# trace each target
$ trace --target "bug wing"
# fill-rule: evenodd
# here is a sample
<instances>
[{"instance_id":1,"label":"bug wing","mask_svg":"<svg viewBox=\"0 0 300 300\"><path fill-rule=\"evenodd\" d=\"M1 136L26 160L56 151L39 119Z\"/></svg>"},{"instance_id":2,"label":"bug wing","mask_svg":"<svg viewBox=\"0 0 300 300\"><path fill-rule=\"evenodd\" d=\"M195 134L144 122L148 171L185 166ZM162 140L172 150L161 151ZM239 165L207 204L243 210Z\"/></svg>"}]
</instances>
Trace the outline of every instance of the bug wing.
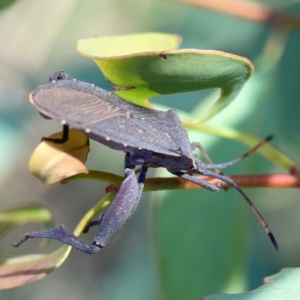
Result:
<instances>
[{"instance_id":1,"label":"bug wing","mask_svg":"<svg viewBox=\"0 0 300 300\"><path fill-rule=\"evenodd\" d=\"M134 151L138 149L146 149L154 152L171 155L179 156L180 151L179 147L169 134L172 126L166 121L166 113L138 106L125 101L109 92L84 82L69 80L61 80L47 83L39 87L30 94L30 101L44 117L57 120L72 127L79 129L93 139L114 149L125 151Z\"/></svg>"},{"instance_id":2,"label":"bug wing","mask_svg":"<svg viewBox=\"0 0 300 300\"><path fill-rule=\"evenodd\" d=\"M144 149L155 152L168 155L179 156L180 152L179 147L169 134L170 128L165 122L160 122L164 114L156 114L154 119L146 118L139 118L134 115L129 117L114 117L109 120L104 120L90 125L91 133L90 137L115 149L119 150L136 152L137 148L139 150ZM105 133L106 137L104 141L99 140L99 133ZM96 133L98 136L93 136L93 133ZM115 145L111 145L116 142L118 143Z\"/></svg>"},{"instance_id":3,"label":"bug wing","mask_svg":"<svg viewBox=\"0 0 300 300\"><path fill-rule=\"evenodd\" d=\"M89 125L89 120L96 121L94 120L102 121L117 116L126 116L126 111L111 103L105 101L97 96L65 87L55 86L49 88L49 84L45 84L46 88L40 87L30 94L30 101L38 110L42 115L52 119L74 123L76 128L81 129L85 128L88 123Z\"/></svg>"}]
</instances>

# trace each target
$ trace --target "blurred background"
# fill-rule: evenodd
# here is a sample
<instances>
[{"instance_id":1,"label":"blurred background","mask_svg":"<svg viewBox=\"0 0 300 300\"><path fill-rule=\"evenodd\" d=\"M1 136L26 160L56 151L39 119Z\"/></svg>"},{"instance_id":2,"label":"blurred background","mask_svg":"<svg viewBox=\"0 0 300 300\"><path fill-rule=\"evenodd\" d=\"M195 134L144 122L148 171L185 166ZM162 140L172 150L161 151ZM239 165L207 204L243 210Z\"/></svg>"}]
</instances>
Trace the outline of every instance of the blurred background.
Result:
<instances>
[{"instance_id":1,"label":"blurred background","mask_svg":"<svg viewBox=\"0 0 300 300\"><path fill-rule=\"evenodd\" d=\"M300 36L298 31L273 30L270 26L241 19L178 2L155 0L92 0L88 1L70 0L33 0L25 1L19 0L4 7L4 0L0 13L0 190L1 210L34 203L45 205L53 212L56 224L63 224L72 231L85 212L105 194L105 185L98 182L76 181L65 186L58 184L46 187L28 172L29 157L41 138L61 129L59 123L43 120L28 101L28 93L47 80L54 71L63 70L75 78L96 84L108 90L112 88L92 61L80 56L75 50L76 40L94 36L153 31L176 33L183 37L182 48L213 49L245 56L253 61L256 69L255 73L235 102L223 112L209 122L212 127L230 126L262 138L271 133L275 135L274 145L295 159L299 161L300 128L299 105ZM197 299L203 295L222 292L237 293L260 286L263 278L289 266L300 266L300 244L299 191L294 189L257 189L244 189L267 220L279 243L280 251L275 251L256 218L235 190L215 194L208 191L145 192L137 212L110 244L95 256L89 256L74 250L62 266L43 280L11 290L1 291L1 299L52 299L56 298L83 299ZM246 151L246 147L233 141L191 132L191 140L201 142L215 163L228 161ZM123 175L123 154L92 142L87 167ZM2 254L47 253L59 247L59 243L54 241L45 249L39 249L39 241L32 240L16 250L9 246L25 232L43 228L37 224L30 224L16 229L1 241ZM250 158L227 170L225 174L285 173L283 169L254 154ZM201 92L160 97L152 101L187 111L192 110L208 92ZM286 12L298 12L300 5L295 1L274 1L264 2ZM94 230L83 238L92 242ZM163 173L151 171L149 176L157 176Z\"/></svg>"}]
</instances>

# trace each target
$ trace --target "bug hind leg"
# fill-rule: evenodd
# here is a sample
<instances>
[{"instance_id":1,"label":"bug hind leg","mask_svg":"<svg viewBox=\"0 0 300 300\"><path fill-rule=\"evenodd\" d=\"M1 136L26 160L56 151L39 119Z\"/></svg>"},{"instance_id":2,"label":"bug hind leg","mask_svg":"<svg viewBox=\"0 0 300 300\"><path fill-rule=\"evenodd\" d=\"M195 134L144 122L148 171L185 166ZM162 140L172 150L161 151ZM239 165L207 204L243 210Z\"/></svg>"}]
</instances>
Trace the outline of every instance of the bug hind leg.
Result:
<instances>
[{"instance_id":1,"label":"bug hind leg","mask_svg":"<svg viewBox=\"0 0 300 300\"><path fill-rule=\"evenodd\" d=\"M147 168L143 167L139 170L140 174L137 182L138 184L138 190L135 197L132 199L133 205L126 206L125 211L127 208L127 214L131 216L135 211L137 207L143 190L144 184L145 179L147 171ZM107 221L105 216L105 220L104 217L106 213L100 215L98 220L91 221L86 227L83 233L87 233L91 227L96 226L100 226L98 227L105 226L105 223L109 222L113 222L111 220ZM126 175L126 168L125 170L125 176L129 174L127 173ZM104 225L102 222L103 218L104 220ZM121 204L117 206L121 207ZM130 199L129 204L131 201Z\"/></svg>"},{"instance_id":2,"label":"bug hind leg","mask_svg":"<svg viewBox=\"0 0 300 300\"><path fill-rule=\"evenodd\" d=\"M66 229L63 225L59 225L59 226L53 228L49 230L39 231L27 233L16 243L12 244L12 246L17 247L18 247L30 238L48 238L57 240L74 248L88 254L93 254L99 251L101 247L94 245L88 245L87 243L80 239L72 233L67 230Z\"/></svg>"},{"instance_id":3,"label":"bug hind leg","mask_svg":"<svg viewBox=\"0 0 300 300\"><path fill-rule=\"evenodd\" d=\"M57 240L87 254L93 254L97 252L107 244L110 240L122 227L127 220L133 214L137 207L143 189L144 181L147 169L145 167L140 174L139 182L136 177L134 170L128 169L125 170L126 177L121 186L117 194L115 199L104 215L100 216L99 221L92 221L88 227L96 225L100 225L99 230L94 239L93 245L89 245L71 232L67 231L63 225L58 226L49 230L39 231L27 233L21 238L19 242L13 244L14 247L18 247L30 238L48 238Z\"/></svg>"},{"instance_id":4,"label":"bug hind leg","mask_svg":"<svg viewBox=\"0 0 300 300\"><path fill-rule=\"evenodd\" d=\"M125 178L115 199L109 208L106 212L101 219L101 226L98 232L95 236L93 244L102 247L104 247L110 240L123 226L128 219L132 216L136 209L139 203L143 189L147 168L143 168L139 176L139 179L136 178L134 169L125 168L125 174L126 178Z\"/></svg>"}]
</instances>

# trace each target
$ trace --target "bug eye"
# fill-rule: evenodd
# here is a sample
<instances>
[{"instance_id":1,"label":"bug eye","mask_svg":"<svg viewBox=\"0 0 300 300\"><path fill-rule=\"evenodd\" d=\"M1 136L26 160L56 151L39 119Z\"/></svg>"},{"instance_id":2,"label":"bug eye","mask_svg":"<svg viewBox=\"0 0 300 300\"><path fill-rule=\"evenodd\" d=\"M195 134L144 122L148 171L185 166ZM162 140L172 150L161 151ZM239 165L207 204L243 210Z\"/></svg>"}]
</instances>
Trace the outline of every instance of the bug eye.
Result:
<instances>
[{"instance_id":1,"label":"bug eye","mask_svg":"<svg viewBox=\"0 0 300 300\"><path fill-rule=\"evenodd\" d=\"M73 79L63 71L58 71L60 72L56 72L54 73L50 76L49 81L53 81L54 79L54 81L67 79Z\"/></svg>"}]
</instances>

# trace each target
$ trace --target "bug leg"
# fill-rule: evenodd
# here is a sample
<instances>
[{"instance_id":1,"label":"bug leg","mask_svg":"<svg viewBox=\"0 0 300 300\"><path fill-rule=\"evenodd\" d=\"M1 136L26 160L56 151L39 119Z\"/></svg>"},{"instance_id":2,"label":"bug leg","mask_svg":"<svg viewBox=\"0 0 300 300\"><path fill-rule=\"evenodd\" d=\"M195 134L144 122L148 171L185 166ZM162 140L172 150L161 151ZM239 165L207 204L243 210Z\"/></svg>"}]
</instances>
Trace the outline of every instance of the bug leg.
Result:
<instances>
[{"instance_id":1,"label":"bug leg","mask_svg":"<svg viewBox=\"0 0 300 300\"><path fill-rule=\"evenodd\" d=\"M194 183L207 189L214 192L218 192L219 190L219 188L213 184L210 183L197 177L190 175L186 173L180 172L172 172L172 174L173 174L184 179Z\"/></svg>"},{"instance_id":2,"label":"bug leg","mask_svg":"<svg viewBox=\"0 0 300 300\"><path fill-rule=\"evenodd\" d=\"M69 138L69 126L67 125L63 125L63 134L61 139L56 138L52 138L44 137L43 136L42 141L47 141L59 144L62 144L66 142Z\"/></svg>"},{"instance_id":3,"label":"bug leg","mask_svg":"<svg viewBox=\"0 0 300 300\"><path fill-rule=\"evenodd\" d=\"M125 223L132 215L135 211L139 202L143 189L147 168L142 168L138 181L136 177L134 170L126 167L125 172L125 179L123 182L115 199L108 209L104 215L101 220L101 225L98 232L95 236L93 244L99 247L104 247L117 232L122 228Z\"/></svg>"},{"instance_id":4,"label":"bug leg","mask_svg":"<svg viewBox=\"0 0 300 300\"><path fill-rule=\"evenodd\" d=\"M95 236L93 244L89 245L72 233L66 230L62 224L49 230L27 233L21 238L19 242L13 244L12 246L17 247L30 238L48 238L55 239L63 243L71 246L87 254L93 254L97 252L106 245L109 241L122 227L128 218L130 218L136 209L143 189L143 184L147 169L143 167L138 182L133 169L125 169L125 174L126 178L123 182L115 199L104 215L100 216L99 221L92 221L89 226L99 225L100 227L99 231Z\"/></svg>"},{"instance_id":5,"label":"bug leg","mask_svg":"<svg viewBox=\"0 0 300 300\"><path fill-rule=\"evenodd\" d=\"M132 214L134 213L136 209L142 194L144 187L144 183L148 169L147 167L143 166L142 165L138 179L138 185L139 189L138 194L138 201L136 201L136 205L133 208Z\"/></svg>"},{"instance_id":6,"label":"bug leg","mask_svg":"<svg viewBox=\"0 0 300 300\"><path fill-rule=\"evenodd\" d=\"M207 164L201 163L204 164L206 169L219 169L226 168L237 163L238 162L244 159L250 155L266 143L270 141L273 137L273 135L269 135L255 146L242 155L235 159L231 161L219 164Z\"/></svg>"},{"instance_id":7,"label":"bug leg","mask_svg":"<svg viewBox=\"0 0 300 300\"><path fill-rule=\"evenodd\" d=\"M55 239L63 243L73 247L85 253L90 254L94 254L94 253L99 251L100 247L93 245L90 246L82 240L80 239L72 233L66 230L64 226L63 225L59 225L59 226L53 228L49 230L39 231L28 233L27 233L21 238L19 242L12 244L12 246L17 247L18 247L28 239L31 238L46 238Z\"/></svg>"},{"instance_id":8,"label":"bug leg","mask_svg":"<svg viewBox=\"0 0 300 300\"><path fill-rule=\"evenodd\" d=\"M190 144L192 145L191 146L192 150L195 150L195 148L198 148L202 154L203 156L210 165L213 165L213 163L211 159L203 147L199 142L194 142ZM217 168L213 171L216 172L214 173L221 174L220 170L218 170Z\"/></svg>"},{"instance_id":9,"label":"bug leg","mask_svg":"<svg viewBox=\"0 0 300 300\"><path fill-rule=\"evenodd\" d=\"M213 164L213 163L209 156L203 147L199 142L195 142L191 143L191 148L193 152L197 147L199 149L203 156L209 164Z\"/></svg>"},{"instance_id":10,"label":"bug leg","mask_svg":"<svg viewBox=\"0 0 300 300\"><path fill-rule=\"evenodd\" d=\"M98 219L98 220L91 221L86 227L83 232L84 233L88 233L90 228L97 225L100 226L102 218L103 218L104 214L101 214Z\"/></svg>"}]
</instances>

